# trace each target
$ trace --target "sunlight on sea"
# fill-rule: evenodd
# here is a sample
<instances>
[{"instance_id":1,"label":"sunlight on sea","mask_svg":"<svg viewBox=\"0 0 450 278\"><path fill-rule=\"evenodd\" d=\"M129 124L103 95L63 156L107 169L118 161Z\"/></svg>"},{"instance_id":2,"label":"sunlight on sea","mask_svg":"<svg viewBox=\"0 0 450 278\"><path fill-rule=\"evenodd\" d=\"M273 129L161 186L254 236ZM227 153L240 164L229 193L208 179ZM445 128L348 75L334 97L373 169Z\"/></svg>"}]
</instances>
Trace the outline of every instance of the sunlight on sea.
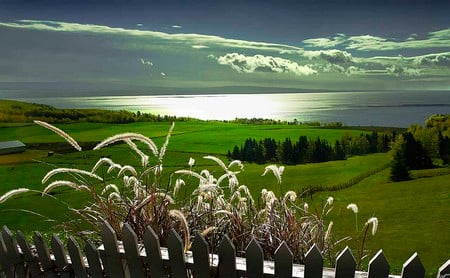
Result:
<instances>
[{"instance_id":1,"label":"sunlight on sea","mask_svg":"<svg viewBox=\"0 0 450 278\"><path fill-rule=\"evenodd\" d=\"M139 111L154 114L196 118L206 120L231 120L237 118L260 118L292 121L296 119L301 122L318 121L323 123L339 121L347 125L407 127L413 124L422 124L431 114L450 114L450 92L446 91L426 92L390 92L383 91L379 92L342 92L308 93L258 94L217 94L195 95L103 96L77 97L30 97L12 98L23 101L48 104L60 108L92 108L99 109Z\"/></svg>"}]
</instances>

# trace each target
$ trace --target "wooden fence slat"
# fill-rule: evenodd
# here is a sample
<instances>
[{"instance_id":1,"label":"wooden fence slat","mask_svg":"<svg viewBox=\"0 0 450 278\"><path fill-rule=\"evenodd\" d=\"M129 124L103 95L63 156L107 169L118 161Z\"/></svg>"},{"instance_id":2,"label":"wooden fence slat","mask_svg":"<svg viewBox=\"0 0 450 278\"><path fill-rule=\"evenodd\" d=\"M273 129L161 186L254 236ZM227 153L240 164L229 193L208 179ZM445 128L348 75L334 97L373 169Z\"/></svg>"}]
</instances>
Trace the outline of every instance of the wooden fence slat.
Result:
<instances>
[{"instance_id":1,"label":"wooden fence slat","mask_svg":"<svg viewBox=\"0 0 450 278\"><path fill-rule=\"evenodd\" d=\"M45 241L41 234L37 231L34 234L33 238L35 246L36 247L40 262L44 272L44 277L58 277L54 270L57 268L51 259L49 250Z\"/></svg>"},{"instance_id":2,"label":"wooden fence slat","mask_svg":"<svg viewBox=\"0 0 450 278\"><path fill-rule=\"evenodd\" d=\"M102 259L104 271L106 276L114 278L121 278L125 277L125 274L121 257L120 256L117 237L114 231L108 222L104 222L102 226L102 238L104 250L100 251L100 255Z\"/></svg>"},{"instance_id":3,"label":"wooden fence slat","mask_svg":"<svg viewBox=\"0 0 450 278\"><path fill-rule=\"evenodd\" d=\"M63 243L61 241L56 235L53 235L51 241L51 245L55 259L55 264L57 267L57 272L59 273L60 277L64 277L67 278L71 277L71 269L68 263L67 258L66 252L64 249Z\"/></svg>"},{"instance_id":4,"label":"wooden fence slat","mask_svg":"<svg viewBox=\"0 0 450 278\"><path fill-rule=\"evenodd\" d=\"M356 261L349 247L347 246L339 255L336 260L335 277L336 278L347 278L354 277L356 268Z\"/></svg>"},{"instance_id":5,"label":"wooden fence slat","mask_svg":"<svg viewBox=\"0 0 450 278\"><path fill-rule=\"evenodd\" d=\"M368 270L368 278L387 278L389 277L389 273L390 267L388 262L382 250L379 250L375 256L370 260Z\"/></svg>"},{"instance_id":6,"label":"wooden fence slat","mask_svg":"<svg viewBox=\"0 0 450 278\"><path fill-rule=\"evenodd\" d=\"M225 234L218 248L219 261L218 268L218 277L237 277L235 248L229 237Z\"/></svg>"},{"instance_id":7,"label":"wooden fence slat","mask_svg":"<svg viewBox=\"0 0 450 278\"><path fill-rule=\"evenodd\" d=\"M252 238L252 239L246 248L245 252L246 256L246 267L247 277L250 278L254 278L263 277L264 269L264 256L263 251L261 247L255 238Z\"/></svg>"},{"instance_id":8,"label":"wooden fence slat","mask_svg":"<svg viewBox=\"0 0 450 278\"><path fill-rule=\"evenodd\" d=\"M194 263L192 268L194 277L204 278L208 278L212 275L210 273L209 250L208 244L200 233L197 233L193 241L191 249L193 253L193 257Z\"/></svg>"},{"instance_id":9,"label":"wooden fence slat","mask_svg":"<svg viewBox=\"0 0 450 278\"><path fill-rule=\"evenodd\" d=\"M10 277L13 275L11 270L12 268L12 264L9 259L7 249L5 243L1 234L0 235L0 273L1 277L6 277L4 276Z\"/></svg>"},{"instance_id":10,"label":"wooden fence slat","mask_svg":"<svg viewBox=\"0 0 450 278\"><path fill-rule=\"evenodd\" d=\"M275 252L274 256L275 262L275 273L274 277L279 278L288 277L292 277L293 261L293 255L291 251L288 247L286 243L286 242L283 241L280 245Z\"/></svg>"},{"instance_id":11,"label":"wooden fence slat","mask_svg":"<svg viewBox=\"0 0 450 278\"><path fill-rule=\"evenodd\" d=\"M159 240L156 234L150 226L148 226L144 234L143 240L146 251L146 255L145 262L149 267L149 273L152 278L162 278L166 277L165 272L165 268L162 260L161 251Z\"/></svg>"},{"instance_id":12,"label":"wooden fence slat","mask_svg":"<svg viewBox=\"0 0 450 278\"><path fill-rule=\"evenodd\" d=\"M168 235L167 244L168 249L169 253L169 259L170 257L169 263L172 275L172 277L177 278L188 278L187 274L184 254L183 247L183 243L181 238L176 231L172 228Z\"/></svg>"},{"instance_id":13,"label":"wooden fence slat","mask_svg":"<svg viewBox=\"0 0 450 278\"><path fill-rule=\"evenodd\" d=\"M304 275L305 278L320 278L322 277L323 269L323 257L321 253L316 244L314 244L308 251L306 254L304 262L305 262L305 266Z\"/></svg>"},{"instance_id":14,"label":"wooden fence slat","mask_svg":"<svg viewBox=\"0 0 450 278\"><path fill-rule=\"evenodd\" d=\"M25 238L24 234L20 231L18 231L17 234L17 240L19 245L21 249L23 258L26 263L27 272L27 276L28 274L32 277L35 277L43 275L42 274L41 268L37 257L33 255L32 251L28 243Z\"/></svg>"},{"instance_id":15,"label":"wooden fence slat","mask_svg":"<svg viewBox=\"0 0 450 278\"><path fill-rule=\"evenodd\" d=\"M450 277L450 259L439 268L437 278L446 278Z\"/></svg>"},{"instance_id":16,"label":"wooden fence slat","mask_svg":"<svg viewBox=\"0 0 450 278\"><path fill-rule=\"evenodd\" d=\"M20 253L18 249L18 245L11 231L5 226L2 229L2 236L8 255L12 268L12 272L15 277L25 277L26 273L23 258Z\"/></svg>"},{"instance_id":17,"label":"wooden fence slat","mask_svg":"<svg viewBox=\"0 0 450 278\"><path fill-rule=\"evenodd\" d=\"M82 254L80 250L79 244L77 242L72 236L70 236L67 245L68 252L70 256L71 260L71 266L74 273L77 278L86 278L88 277Z\"/></svg>"},{"instance_id":18,"label":"wooden fence slat","mask_svg":"<svg viewBox=\"0 0 450 278\"><path fill-rule=\"evenodd\" d=\"M136 234L127 222L123 227L122 232L122 236L125 253L125 258L128 266L128 270L132 278L142 278L146 277L145 274L143 265L141 261L140 254L138 247L138 242Z\"/></svg>"},{"instance_id":19,"label":"wooden fence slat","mask_svg":"<svg viewBox=\"0 0 450 278\"><path fill-rule=\"evenodd\" d=\"M98 249L89 241L87 241L84 251L85 254L89 265L89 267L88 271L91 277L103 277L104 275L103 268L101 263L100 256Z\"/></svg>"},{"instance_id":20,"label":"wooden fence slat","mask_svg":"<svg viewBox=\"0 0 450 278\"><path fill-rule=\"evenodd\" d=\"M404 278L423 278L425 274L425 270L423 265L419 258L417 253L414 253L403 265L401 277Z\"/></svg>"}]
</instances>

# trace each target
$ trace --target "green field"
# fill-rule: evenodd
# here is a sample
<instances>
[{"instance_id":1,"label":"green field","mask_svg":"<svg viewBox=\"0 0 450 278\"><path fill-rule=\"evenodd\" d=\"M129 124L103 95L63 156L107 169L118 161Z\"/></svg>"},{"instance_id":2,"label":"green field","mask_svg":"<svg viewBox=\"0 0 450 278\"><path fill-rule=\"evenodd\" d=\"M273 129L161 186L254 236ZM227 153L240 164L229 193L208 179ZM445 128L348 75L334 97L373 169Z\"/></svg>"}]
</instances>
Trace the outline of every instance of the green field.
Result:
<instances>
[{"instance_id":1,"label":"green field","mask_svg":"<svg viewBox=\"0 0 450 278\"><path fill-rule=\"evenodd\" d=\"M373 254L382 248L393 270L396 274L401 272L401 266L413 253L417 252L427 271L427 276L435 276L438 267L449 259L450 235L450 223L449 219L450 211L450 190L449 173L437 176L396 183L389 181L389 171L386 170L371 177L350 188L333 192L320 192L314 196L315 201L319 202L330 195L334 196L336 203L334 210L337 212L335 218L337 226L335 227L341 236L348 234L349 228L354 230L355 220L352 212L346 209L346 204L355 203L360 207L359 220L361 226L370 216L376 216L379 220L379 228L374 238L370 236L367 245Z\"/></svg>"},{"instance_id":2,"label":"green field","mask_svg":"<svg viewBox=\"0 0 450 278\"><path fill-rule=\"evenodd\" d=\"M312 199L308 196L305 200L317 206L330 195L335 197L335 230L338 235L347 235L354 230L354 216L344 207L351 202L357 203L360 208L360 225L373 214L380 219L379 233L374 237L370 237L367 246L373 251L383 248L394 273L400 273L402 264L414 251L418 252L429 274L434 273L439 266L450 257L448 250L450 243L450 222L447 217L450 213L450 173L446 168L413 172L414 181L394 183L388 181L389 170L382 171L349 188L331 192L320 192L313 195ZM30 124L5 124L0 124L0 141L11 140L20 140L33 147L24 153L0 156L0 194L19 187L43 190L40 181L47 171L57 167L73 167L89 170L101 156L109 156L118 163L138 166L139 162L134 152L125 145L117 145L98 151L73 152L70 146L49 130ZM351 129L327 129L316 127L285 125L250 125L214 122L182 122L176 124L164 162L166 174L186 167L190 156L196 159L195 170L210 169L216 175L222 174L212 161L201 158L212 153L224 159L226 152L234 146L242 144L247 137L259 139L270 137L283 141L285 137L297 138L302 135L312 138L320 137L332 142L346 134L358 135L363 131ZM293 190L300 194L307 188L318 186L329 188L379 168L390 161L389 154L375 154L364 156L351 157L347 160L292 166L287 166L283 178L283 191ZM42 197L37 193L29 193L0 204L1 225L7 225L13 230L20 229L29 234L32 230L40 230L46 233L56 232L55 223L67 218L65 206L51 197ZM84 146L90 146L114 134L125 132L139 132L153 139L161 147L170 123L148 123L140 122L129 124L112 124L80 123L57 125L68 133ZM244 172L238 176L240 183L249 186L255 198L264 187L280 192L273 175L261 177L265 165L246 164ZM76 208L86 201L81 193L68 190L57 192L59 199L66 201ZM32 210L57 221L50 222L43 218L20 210ZM47 157L48 151L56 151L53 156Z\"/></svg>"}]
</instances>

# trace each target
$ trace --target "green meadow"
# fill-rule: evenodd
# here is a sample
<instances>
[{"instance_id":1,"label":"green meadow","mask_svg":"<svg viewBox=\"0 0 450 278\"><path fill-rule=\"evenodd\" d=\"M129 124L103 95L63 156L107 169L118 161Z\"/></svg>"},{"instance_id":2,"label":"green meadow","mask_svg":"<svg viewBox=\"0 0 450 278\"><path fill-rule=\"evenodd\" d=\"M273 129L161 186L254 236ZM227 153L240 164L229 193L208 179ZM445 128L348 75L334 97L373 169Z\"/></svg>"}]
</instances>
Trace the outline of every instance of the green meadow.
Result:
<instances>
[{"instance_id":1,"label":"green meadow","mask_svg":"<svg viewBox=\"0 0 450 278\"><path fill-rule=\"evenodd\" d=\"M375 171L390 161L389 153L372 155L351 157L344 161L339 161L291 166L287 166L283 176L281 190L272 174L262 177L265 165L246 164L243 172L238 175L240 183L248 186L256 199L264 187L276 192L292 190L299 194L306 193L309 188L319 187L323 190L334 189L354 178L367 174L366 178L354 185L337 190L317 192L312 195L304 194L304 200L310 204L311 209L320 206L328 196L334 196L335 202L332 216L336 236L353 235L355 228L355 215L345 208L350 202L359 205L358 223L360 228L369 217L376 216L380 221L378 233L374 237L370 236L367 245L372 255L382 247L395 273L400 273L403 262L417 250L430 277L445 260L449 259L450 233L450 205L450 171L446 168L413 172L413 180L396 183L389 181L389 170ZM128 146L119 144L97 151L90 150L95 144L112 135L125 132L136 132L152 138L158 146L163 145L170 123L158 123L138 122L129 124L77 123L55 125L68 133L84 147L83 152L76 152L62 139L48 130L34 124L0 124L0 141L20 140L31 147L24 153L0 156L0 195L19 186L43 191L41 180L49 170L59 167L71 167L90 170L101 156L111 157L117 163L139 166L139 159ZM250 137L261 139L268 137L283 141L286 137L297 138L302 135L312 138L324 138L331 142L345 135L358 135L365 131L353 129L331 129L294 125L253 125L217 122L202 122L193 121L176 123L164 161L165 183L169 183L169 173L179 169L186 169L190 156L196 160L194 170L208 169L218 177L223 172L210 160L202 159L206 155L214 155L226 160L226 152ZM71 207L81 207L86 201L82 193L67 189L61 189L52 196L42 196L37 192L30 192L12 199L0 205L0 222L13 230L23 230L27 235L36 229L48 234L58 231L57 223L69 218L66 201ZM52 156L48 156L49 151L55 152Z\"/></svg>"}]
</instances>

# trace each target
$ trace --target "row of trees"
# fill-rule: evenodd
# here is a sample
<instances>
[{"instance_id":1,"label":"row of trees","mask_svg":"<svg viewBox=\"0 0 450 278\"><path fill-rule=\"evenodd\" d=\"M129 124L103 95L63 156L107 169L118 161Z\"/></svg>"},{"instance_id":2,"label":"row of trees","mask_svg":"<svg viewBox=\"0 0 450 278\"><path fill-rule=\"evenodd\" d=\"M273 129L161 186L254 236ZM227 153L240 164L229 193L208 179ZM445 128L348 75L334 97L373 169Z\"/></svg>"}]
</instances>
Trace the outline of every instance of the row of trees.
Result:
<instances>
[{"instance_id":1,"label":"row of trees","mask_svg":"<svg viewBox=\"0 0 450 278\"><path fill-rule=\"evenodd\" d=\"M4 107L0 113L0 121L5 122L26 122L38 119L51 123L91 122L108 123L121 123L144 122L163 122L184 121L191 120L188 118L163 115L164 116L147 113L126 111L125 110L117 111L94 109L59 109L48 105L36 104L25 104L23 105L19 104L14 104L9 107Z\"/></svg>"},{"instance_id":2,"label":"row of trees","mask_svg":"<svg viewBox=\"0 0 450 278\"><path fill-rule=\"evenodd\" d=\"M391 167L391 179L395 181L401 181L410 179L410 170L434 168L433 160L441 160L444 165L450 163L450 115L435 115L426 120L425 128L418 125L411 126L408 131L399 136L392 145L393 155L393 159Z\"/></svg>"},{"instance_id":3,"label":"row of trees","mask_svg":"<svg viewBox=\"0 0 450 278\"><path fill-rule=\"evenodd\" d=\"M379 134L375 130L371 133L365 134L360 134L360 136L353 136L345 135L340 140L336 140L332 146L327 140L319 137L316 139L310 139L305 136L300 136L297 141L292 141L291 138L287 138L283 141L277 141L272 138L267 138L258 141L252 138L247 138L242 146L234 146L233 150L228 152L228 156L232 159L238 159L243 161L259 163L260 164L271 162L276 164L276 162L288 165L322 162L333 160L345 160L348 156L355 155L360 155L388 151L390 143L396 134Z\"/></svg>"}]
</instances>

